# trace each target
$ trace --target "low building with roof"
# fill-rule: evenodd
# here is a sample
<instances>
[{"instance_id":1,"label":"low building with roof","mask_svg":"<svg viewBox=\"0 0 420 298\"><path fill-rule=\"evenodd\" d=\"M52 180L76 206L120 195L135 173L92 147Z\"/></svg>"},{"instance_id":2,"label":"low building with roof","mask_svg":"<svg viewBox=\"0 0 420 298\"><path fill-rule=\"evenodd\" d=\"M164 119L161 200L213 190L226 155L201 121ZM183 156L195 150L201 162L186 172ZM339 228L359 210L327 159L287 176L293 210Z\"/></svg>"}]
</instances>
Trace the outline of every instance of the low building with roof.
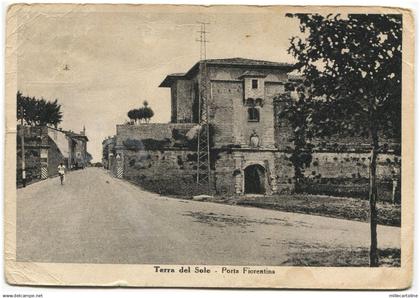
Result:
<instances>
[{"instance_id":1,"label":"low building with roof","mask_svg":"<svg viewBox=\"0 0 420 298\"><path fill-rule=\"evenodd\" d=\"M90 161L91 157L87 150L87 146L88 138L86 134L85 128L79 133L48 126L26 126L18 125L17 128L17 177L17 185L20 186L23 184L22 178L25 177L27 183L34 182L58 175L58 164L63 163L68 170L86 167ZM25 154L25 174L22 173L22 145L21 138L22 134L24 138L23 147Z\"/></svg>"}]
</instances>

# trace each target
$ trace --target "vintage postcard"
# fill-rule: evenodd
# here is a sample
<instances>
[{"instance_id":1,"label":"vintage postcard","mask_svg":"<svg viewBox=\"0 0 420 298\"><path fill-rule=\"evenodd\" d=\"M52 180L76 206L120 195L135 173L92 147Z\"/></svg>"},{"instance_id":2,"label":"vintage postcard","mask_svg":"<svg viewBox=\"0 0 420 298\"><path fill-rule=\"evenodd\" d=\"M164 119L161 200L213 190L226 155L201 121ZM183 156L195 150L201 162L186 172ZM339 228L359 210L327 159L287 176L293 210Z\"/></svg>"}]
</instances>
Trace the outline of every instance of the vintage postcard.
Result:
<instances>
[{"instance_id":1,"label":"vintage postcard","mask_svg":"<svg viewBox=\"0 0 420 298\"><path fill-rule=\"evenodd\" d=\"M6 59L5 273L9 284L27 285L165 287L399 289L410 287L413 262L413 189L414 21L410 10L379 7L346 7L137 5L17 4L8 8Z\"/></svg>"}]
</instances>

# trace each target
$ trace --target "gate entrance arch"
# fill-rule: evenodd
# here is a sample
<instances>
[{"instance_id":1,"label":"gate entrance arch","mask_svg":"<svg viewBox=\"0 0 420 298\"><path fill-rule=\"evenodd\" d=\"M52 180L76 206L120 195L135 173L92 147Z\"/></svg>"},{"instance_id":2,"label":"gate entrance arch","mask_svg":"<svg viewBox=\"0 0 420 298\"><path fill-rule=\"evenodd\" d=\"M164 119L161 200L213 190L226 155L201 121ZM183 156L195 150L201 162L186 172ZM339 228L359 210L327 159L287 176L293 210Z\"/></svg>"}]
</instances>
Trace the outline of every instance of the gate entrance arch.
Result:
<instances>
[{"instance_id":1,"label":"gate entrance arch","mask_svg":"<svg viewBox=\"0 0 420 298\"><path fill-rule=\"evenodd\" d=\"M245 168L244 173L244 190L245 194L265 194L266 190L265 187L266 175L266 171L264 167L258 164L253 164Z\"/></svg>"}]
</instances>

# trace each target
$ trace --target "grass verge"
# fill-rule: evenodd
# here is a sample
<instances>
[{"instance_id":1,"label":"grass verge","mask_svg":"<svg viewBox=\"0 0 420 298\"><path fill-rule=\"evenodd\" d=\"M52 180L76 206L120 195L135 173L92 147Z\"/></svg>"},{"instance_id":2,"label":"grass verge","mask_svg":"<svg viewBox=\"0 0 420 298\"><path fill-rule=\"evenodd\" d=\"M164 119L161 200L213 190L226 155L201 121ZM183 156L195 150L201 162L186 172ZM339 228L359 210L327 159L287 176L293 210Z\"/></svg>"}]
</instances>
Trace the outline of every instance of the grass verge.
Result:
<instances>
[{"instance_id":1,"label":"grass verge","mask_svg":"<svg viewBox=\"0 0 420 298\"><path fill-rule=\"evenodd\" d=\"M343 197L337 197L321 195L295 194L289 195L255 196L217 197L207 197L196 199L201 201L205 201L235 205L255 207L276 210L315 215L366 222L369 220L369 202L363 199ZM383 202L377 202L378 216L378 224L393 226L401 226L401 206Z\"/></svg>"},{"instance_id":2,"label":"grass verge","mask_svg":"<svg viewBox=\"0 0 420 298\"><path fill-rule=\"evenodd\" d=\"M335 249L327 249L320 251L314 251L310 252L306 251L301 253L296 253L289 255L289 259L281 264L284 266L306 266L337 267L369 267L369 248L357 248L353 249L343 248L337 248ZM401 254L400 249L379 249L379 266L384 267L397 267L401 266L400 256Z\"/></svg>"}]
</instances>

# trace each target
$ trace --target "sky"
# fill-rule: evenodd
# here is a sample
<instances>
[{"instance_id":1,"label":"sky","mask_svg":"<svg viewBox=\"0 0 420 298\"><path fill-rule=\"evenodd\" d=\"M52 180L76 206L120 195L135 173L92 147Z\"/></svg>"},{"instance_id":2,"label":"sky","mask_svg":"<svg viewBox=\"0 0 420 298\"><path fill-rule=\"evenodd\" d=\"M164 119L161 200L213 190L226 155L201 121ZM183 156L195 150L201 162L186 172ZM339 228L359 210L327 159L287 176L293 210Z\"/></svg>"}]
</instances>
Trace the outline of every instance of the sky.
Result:
<instances>
[{"instance_id":1,"label":"sky","mask_svg":"<svg viewBox=\"0 0 420 298\"><path fill-rule=\"evenodd\" d=\"M101 161L102 141L116 132L116 125L127 121L127 111L141 106L144 100L148 101L155 114L151 122L170 122L170 89L158 87L167 74L187 71L200 59L200 45L197 41L200 21L210 22L207 58L222 58L239 57L293 63L293 59L287 52L290 37L299 34L297 21L284 16L284 12L267 8L250 7L246 8L216 7L209 8L201 7L165 6L88 6L78 5L59 8L46 6L25 7L18 12L17 80L19 89L24 95L42 97L48 100L57 99L62 108L63 120L60 126L64 129L80 132L84 125L89 139L88 150L93 156L93 161ZM70 70L63 70L67 64Z\"/></svg>"}]
</instances>

